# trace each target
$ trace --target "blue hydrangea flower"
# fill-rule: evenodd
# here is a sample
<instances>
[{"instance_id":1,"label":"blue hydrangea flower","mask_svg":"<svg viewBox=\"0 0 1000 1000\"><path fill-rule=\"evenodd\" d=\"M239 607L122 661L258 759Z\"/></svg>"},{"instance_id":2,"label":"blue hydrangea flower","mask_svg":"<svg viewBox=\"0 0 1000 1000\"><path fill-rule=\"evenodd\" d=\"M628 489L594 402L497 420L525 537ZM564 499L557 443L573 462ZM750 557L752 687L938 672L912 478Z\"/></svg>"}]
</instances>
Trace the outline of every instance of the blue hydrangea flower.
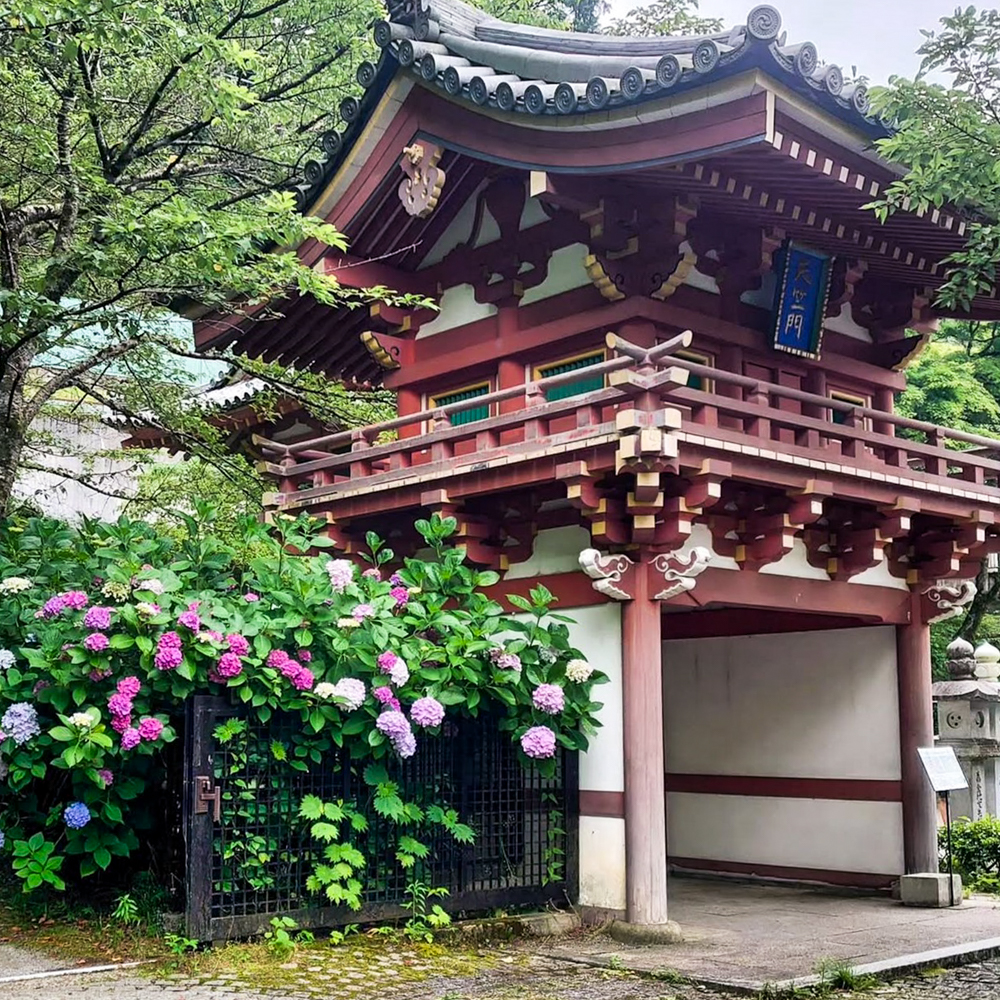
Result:
<instances>
[{"instance_id":1,"label":"blue hydrangea flower","mask_svg":"<svg viewBox=\"0 0 1000 1000\"><path fill-rule=\"evenodd\" d=\"M2 831L0 831L0 849L4 848L5 842L5 833Z\"/></svg>"},{"instance_id":2,"label":"blue hydrangea flower","mask_svg":"<svg viewBox=\"0 0 1000 1000\"><path fill-rule=\"evenodd\" d=\"M6 735L14 739L15 743L20 746L40 733L37 715L34 706L26 702L11 704L0 720L0 727Z\"/></svg>"},{"instance_id":3,"label":"blue hydrangea flower","mask_svg":"<svg viewBox=\"0 0 1000 1000\"><path fill-rule=\"evenodd\" d=\"M91 816L90 811L86 804L79 802L73 802L65 808L63 815L64 823L71 829L80 829L89 823Z\"/></svg>"}]
</instances>

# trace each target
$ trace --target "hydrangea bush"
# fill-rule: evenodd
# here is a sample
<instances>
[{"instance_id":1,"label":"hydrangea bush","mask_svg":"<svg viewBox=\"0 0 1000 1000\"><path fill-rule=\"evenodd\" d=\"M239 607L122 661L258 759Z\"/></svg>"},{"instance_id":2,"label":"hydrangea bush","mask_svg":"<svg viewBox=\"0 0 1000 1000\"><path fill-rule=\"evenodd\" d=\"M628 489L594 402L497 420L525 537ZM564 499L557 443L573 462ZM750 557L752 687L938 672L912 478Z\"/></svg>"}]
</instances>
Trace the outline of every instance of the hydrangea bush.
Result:
<instances>
[{"instance_id":1,"label":"hydrangea bush","mask_svg":"<svg viewBox=\"0 0 1000 1000\"><path fill-rule=\"evenodd\" d=\"M448 717L474 718L508 733L525 766L554 774L558 749L583 750L596 724L592 687L605 680L569 643L568 619L550 612L554 596L537 586L529 599L508 598L520 614L510 615L483 589L497 584L499 576L465 565L463 551L447 545L456 523L438 517L416 523L434 558L398 560L374 534L358 563L326 554L331 543L307 519L287 520L270 529L247 520L243 550L257 554L246 566L210 533L211 512L202 511L183 537L164 537L142 522L85 523L78 529L41 519L0 525L0 848L9 853L26 889L55 886L108 869L128 870L131 859L148 855L172 744L182 731L186 702L196 694L227 695L249 720L267 723L276 712L291 713L302 726L293 767L318 767L343 747L364 764L377 798L400 827L398 849L386 862L412 865L423 847L413 836L424 817L397 799L386 769L446 732ZM329 818L358 817L355 804L308 802L301 809L335 867L319 865L312 884L336 902L358 903L357 854ZM425 813L460 838L473 835L444 801Z\"/></svg>"}]
</instances>

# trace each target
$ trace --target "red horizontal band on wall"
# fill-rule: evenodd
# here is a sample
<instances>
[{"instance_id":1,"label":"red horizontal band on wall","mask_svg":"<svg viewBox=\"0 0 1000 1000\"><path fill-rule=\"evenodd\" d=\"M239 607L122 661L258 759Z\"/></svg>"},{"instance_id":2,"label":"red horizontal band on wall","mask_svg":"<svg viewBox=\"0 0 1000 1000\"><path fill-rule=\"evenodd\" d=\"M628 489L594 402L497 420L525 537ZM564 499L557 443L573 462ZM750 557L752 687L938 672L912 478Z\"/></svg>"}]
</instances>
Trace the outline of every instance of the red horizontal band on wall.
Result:
<instances>
[{"instance_id":1,"label":"red horizontal band on wall","mask_svg":"<svg viewBox=\"0 0 1000 1000\"><path fill-rule=\"evenodd\" d=\"M902 800L902 782L897 780L840 779L681 774L669 773L665 775L665 788L669 792L762 797L820 799L854 801L875 801L898 802Z\"/></svg>"},{"instance_id":2,"label":"red horizontal band on wall","mask_svg":"<svg viewBox=\"0 0 1000 1000\"><path fill-rule=\"evenodd\" d=\"M579 812L581 816L620 818L624 818L624 793L616 791L599 791L579 790Z\"/></svg>"},{"instance_id":3,"label":"red horizontal band on wall","mask_svg":"<svg viewBox=\"0 0 1000 1000\"><path fill-rule=\"evenodd\" d=\"M802 882L815 882L833 885L873 889L887 889L900 877L896 875L803 868L680 857L668 857L671 868L695 872L707 872Z\"/></svg>"}]
</instances>

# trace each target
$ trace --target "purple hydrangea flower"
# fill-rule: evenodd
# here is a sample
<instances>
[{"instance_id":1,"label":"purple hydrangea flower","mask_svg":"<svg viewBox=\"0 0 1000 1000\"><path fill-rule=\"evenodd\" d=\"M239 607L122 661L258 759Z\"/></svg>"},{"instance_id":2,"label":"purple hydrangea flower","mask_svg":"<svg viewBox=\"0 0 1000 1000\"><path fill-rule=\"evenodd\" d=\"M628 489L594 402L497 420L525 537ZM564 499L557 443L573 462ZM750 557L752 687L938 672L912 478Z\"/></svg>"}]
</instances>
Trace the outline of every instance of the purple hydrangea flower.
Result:
<instances>
[{"instance_id":1,"label":"purple hydrangea flower","mask_svg":"<svg viewBox=\"0 0 1000 1000\"><path fill-rule=\"evenodd\" d=\"M289 679L294 678L298 671L302 669L301 664L287 656L278 665L279 672L285 677Z\"/></svg>"},{"instance_id":2,"label":"purple hydrangea flower","mask_svg":"<svg viewBox=\"0 0 1000 1000\"><path fill-rule=\"evenodd\" d=\"M59 594L51 597L45 602L40 612L40 616L46 618L51 618L55 617L63 611L67 606L65 595Z\"/></svg>"},{"instance_id":3,"label":"purple hydrangea flower","mask_svg":"<svg viewBox=\"0 0 1000 1000\"><path fill-rule=\"evenodd\" d=\"M497 668L502 669L516 671L520 671L522 667L520 658L517 654L501 652L495 661Z\"/></svg>"},{"instance_id":4,"label":"purple hydrangea flower","mask_svg":"<svg viewBox=\"0 0 1000 1000\"><path fill-rule=\"evenodd\" d=\"M134 698L140 693L141 685L139 678L132 676L126 676L118 681L116 688L118 692L128 698Z\"/></svg>"},{"instance_id":5,"label":"purple hydrangea flower","mask_svg":"<svg viewBox=\"0 0 1000 1000\"><path fill-rule=\"evenodd\" d=\"M178 624L187 628L194 632L199 632L201 625L201 620L196 611L188 609L180 614L177 619Z\"/></svg>"},{"instance_id":6,"label":"purple hydrangea flower","mask_svg":"<svg viewBox=\"0 0 1000 1000\"><path fill-rule=\"evenodd\" d=\"M83 618L83 626L89 629L101 631L108 629L111 623L111 608L95 605L88 609Z\"/></svg>"},{"instance_id":7,"label":"purple hydrangea flower","mask_svg":"<svg viewBox=\"0 0 1000 1000\"><path fill-rule=\"evenodd\" d=\"M138 729L133 727L129 727L122 732L121 739L121 747L125 750L130 750L135 748L140 742L141 738Z\"/></svg>"},{"instance_id":8,"label":"purple hydrangea flower","mask_svg":"<svg viewBox=\"0 0 1000 1000\"><path fill-rule=\"evenodd\" d=\"M444 721L445 711L441 703L431 696L418 699L411 707L410 714L411 719L415 724L424 728L439 726Z\"/></svg>"},{"instance_id":9,"label":"purple hydrangea flower","mask_svg":"<svg viewBox=\"0 0 1000 1000\"><path fill-rule=\"evenodd\" d=\"M105 788L111 787L114 783L114 776L113 772L107 769L101 769L96 772L98 776L101 780Z\"/></svg>"},{"instance_id":10,"label":"purple hydrangea flower","mask_svg":"<svg viewBox=\"0 0 1000 1000\"><path fill-rule=\"evenodd\" d=\"M351 613L353 619L359 622L372 617L376 614L375 608L370 604L366 603L362 603L355 606Z\"/></svg>"},{"instance_id":11,"label":"purple hydrangea flower","mask_svg":"<svg viewBox=\"0 0 1000 1000\"><path fill-rule=\"evenodd\" d=\"M391 709L381 713L376 721L376 728L388 737L394 749L400 757L407 757L412 756L416 749L416 742L409 722L406 717L400 710Z\"/></svg>"},{"instance_id":12,"label":"purple hydrangea flower","mask_svg":"<svg viewBox=\"0 0 1000 1000\"><path fill-rule=\"evenodd\" d=\"M169 631L161 634L158 640L158 648L173 648L180 649L182 646L182 640L180 635L174 631Z\"/></svg>"},{"instance_id":13,"label":"purple hydrangea flower","mask_svg":"<svg viewBox=\"0 0 1000 1000\"><path fill-rule=\"evenodd\" d=\"M64 809L63 814L63 818L65 823L68 828L76 830L80 829L87 825L91 818L91 813L87 805L81 802L73 802Z\"/></svg>"},{"instance_id":14,"label":"purple hydrangea flower","mask_svg":"<svg viewBox=\"0 0 1000 1000\"><path fill-rule=\"evenodd\" d=\"M311 662L312 658L312 653L307 649L301 649L297 651L297 657L301 662L306 663Z\"/></svg>"},{"instance_id":15,"label":"purple hydrangea flower","mask_svg":"<svg viewBox=\"0 0 1000 1000\"><path fill-rule=\"evenodd\" d=\"M532 695L534 707L548 714L557 714L564 709L565 702L563 689L557 685L551 684L542 684L536 687Z\"/></svg>"},{"instance_id":16,"label":"purple hydrangea flower","mask_svg":"<svg viewBox=\"0 0 1000 1000\"><path fill-rule=\"evenodd\" d=\"M92 682L96 683L111 676L112 672L110 668L105 667L89 671L88 677Z\"/></svg>"},{"instance_id":17,"label":"purple hydrangea flower","mask_svg":"<svg viewBox=\"0 0 1000 1000\"><path fill-rule=\"evenodd\" d=\"M398 572L394 572L390 577L389 581L392 586L406 586L401 576Z\"/></svg>"},{"instance_id":18,"label":"purple hydrangea flower","mask_svg":"<svg viewBox=\"0 0 1000 1000\"><path fill-rule=\"evenodd\" d=\"M393 745L400 758L410 758L416 753L417 745L415 736L411 729L400 737Z\"/></svg>"},{"instance_id":19,"label":"purple hydrangea flower","mask_svg":"<svg viewBox=\"0 0 1000 1000\"><path fill-rule=\"evenodd\" d=\"M89 602L89 597L84 591L71 591L61 595L65 598L65 606L72 610L77 611L83 610Z\"/></svg>"},{"instance_id":20,"label":"purple hydrangea flower","mask_svg":"<svg viewBox=\"0 0 1000 1000\"><path fill-rule=\"evenodd\" d=\"M167 647L160 647L154 655L154 664L158 670L169 670L176 669L183 662L183 655L181 649L169 646Z\"/></svg>"},{"instance_id":21,"label":"purple hydrangea flower","mask_svg":"<svg viewBox=\"0 0 1000 1000\"><path fill-rule=\"evenodd\" d=\"M279 668L291 659L285 651L278 649L273 649L268 654L266 662L269 667L275 668Z\"/></svg>"},{"instance_id":22,"label":"purple hydrangea flower","mask_svg":"<svg viewBox=\"0 0 1000 1000\"><path fill-rule=\"evenodd\" d=\"M83 646L88 650L92 652L99 652L105 650L109 644L109 639L103 632L93 632L85 637L83 641Z\"/></svg>"},{"instance_id":23,"label":"purple hydrangea flower","mask_svg":"<svg viewBox=\"0 0 1000 1000\"><path fill-rule=\"evenodd\" d=\"M237 677L242 673L243 665L238 655L231 651L222 654L217 663L216 670L219 676L227 679Z\"/></svg>"},{"instance_id":24,"label":"purple hydrangea flower","mask_svg":"<svg viewBox=\"0 0 1000 1000\"><path fill-rule=\"evenodd\" d=\"M390 589L390 595L394 600L397 609L406 606L410 598L409 590L403 586L397 586Z\"/></svg>"},{"instance_id":25,"label":"purple hydrangea flower","mask_svg":"<svg viewBox=\"0 0 1000 1000\"><path fill-rule=\"evenodd\" d=\"M526 756L536 759L552 758L555 754L556 746L556 735L548 726L535 726L527 730L520 739L522 749Z\"/></svg>"},{"instance_id":26,"label":"purple hydrangea flower","mask_svg":"<svg viewBox=\"0 0 1000 1000\"><path fill-rule=\"evenodd\" d=\"M164 728L162 722L154 717L144 717L138 724L137 730L141 739L145 741L154 741L158 739L162 733Z\"/></svg>"},{"instance_id":27,"label":"purple hydrangea flower","mask_svg":"<svg viewBox=\"0 0 1000 1000\"><path fill-rule=\"evenodd\" d=\"M249 653L250 645L248 640L242 635L237 633L233 633L225 637L229 651L239 656L245 656Z\"/></svg>"},{"instance_id":28,"label":"purple hydrangea flower","mask_svg":"<svg viewBox=\"0 0 1000 1000\"><path fill-rule=\"evenodd\" d=\"M111 695L108 701L108 711L114 717L122 717L129 716L132 710L133 705L131 697L126 695L119 690L117 693Z\"/></svg>"},{"instance_id":29,"label":"purple hydrangea flower","mask_svg":"<svg viewBox=\"0 0 1000 1000\"><path fill-rule=\"evenodd\" d=\"M32 738L40 733L37 712L33 705L27 702L19 702L9 706L0 720L0 727L6 735L13 739L18 746L22 745Z\"/></svg>"}]
</instances>

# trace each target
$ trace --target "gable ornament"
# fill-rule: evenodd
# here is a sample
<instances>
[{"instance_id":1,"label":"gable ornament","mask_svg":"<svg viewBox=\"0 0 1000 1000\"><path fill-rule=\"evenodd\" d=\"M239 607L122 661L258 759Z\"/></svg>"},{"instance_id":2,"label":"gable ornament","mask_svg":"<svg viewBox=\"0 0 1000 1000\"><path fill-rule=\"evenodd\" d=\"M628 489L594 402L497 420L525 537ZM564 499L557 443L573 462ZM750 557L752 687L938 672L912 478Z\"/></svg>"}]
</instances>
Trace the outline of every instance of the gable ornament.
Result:
<instances>
[{"instance_id":1,"label":"gable ornament","mask_svg":"<svg viewBox=\"0 0 1000 1000\"><path fill-rule=\"evenodd\" d=\"M425 218L431 215L437 205L446 180L446 172L437 165L443 153L442 147L422 142L415 142L403 150L400 166L406 176L399 186L398 194L404 208L409 215L419 218Z\"/></svg>"}]
</instances>

